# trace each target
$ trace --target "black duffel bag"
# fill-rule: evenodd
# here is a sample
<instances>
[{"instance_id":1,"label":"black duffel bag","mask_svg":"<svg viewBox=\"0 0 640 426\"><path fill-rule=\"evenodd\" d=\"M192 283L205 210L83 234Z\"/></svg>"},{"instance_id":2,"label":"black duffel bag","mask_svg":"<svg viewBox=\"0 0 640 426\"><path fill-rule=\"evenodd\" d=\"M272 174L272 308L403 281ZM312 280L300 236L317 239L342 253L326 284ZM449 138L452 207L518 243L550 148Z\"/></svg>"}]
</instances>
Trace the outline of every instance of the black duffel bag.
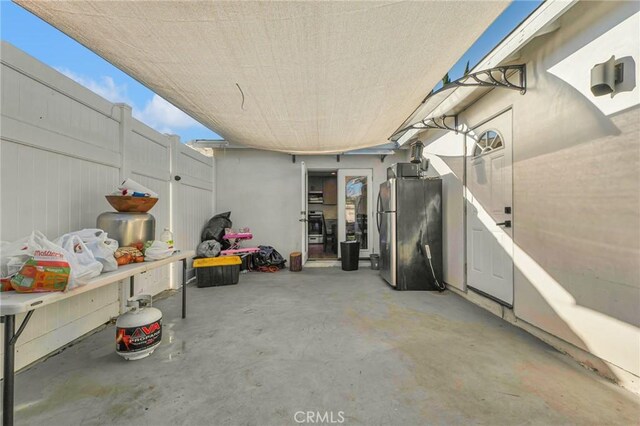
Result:
<instances>
[{"instance_id":1,"label":"black duffel bag","mask_svg":"<svg viewBox=\"0 0 640 426\"><path fill-rule=\"evenodd\" d=\"M278 269L281 269L285 267L286 261L283 257L277 250L270 246L261 246L258 245L259 251L252 254L252 265L254 269L261 270L265 270L274 267Z\"/></svg>"}]
</instances>

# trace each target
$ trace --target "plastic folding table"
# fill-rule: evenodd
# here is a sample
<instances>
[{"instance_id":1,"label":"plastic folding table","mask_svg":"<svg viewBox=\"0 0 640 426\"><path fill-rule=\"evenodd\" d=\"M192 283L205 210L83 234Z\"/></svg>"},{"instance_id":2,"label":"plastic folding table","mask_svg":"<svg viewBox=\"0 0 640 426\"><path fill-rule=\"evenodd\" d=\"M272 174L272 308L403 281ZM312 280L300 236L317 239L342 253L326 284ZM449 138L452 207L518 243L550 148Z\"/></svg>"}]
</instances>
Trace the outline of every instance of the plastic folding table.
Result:
<instances>
[{"instance_id":1,"label":"plastic folding table","mask_svg":"<svg viewBox=\"0 0 640 426\"><path fill-rule=\"evenodd\" d=\"M25 328L35 310L48 305L128 278L130 286L130 296L134 296L135 286L135 275L181 260L183 265L182 300L182 318L186 318L186 281L187 259L196 256L193 250L175 252L172 256L158 261L135 263L119 267L116 271L105 273L85 282L81 286L67 292L29 293L3 292L0 296L0 312L1 320L4 325L4 367L3 390L3 426L13 426L14 411L15 345L17 340ZM26 313L25 319L15 331L15 315Z\"/></svg>"}]
</instances>

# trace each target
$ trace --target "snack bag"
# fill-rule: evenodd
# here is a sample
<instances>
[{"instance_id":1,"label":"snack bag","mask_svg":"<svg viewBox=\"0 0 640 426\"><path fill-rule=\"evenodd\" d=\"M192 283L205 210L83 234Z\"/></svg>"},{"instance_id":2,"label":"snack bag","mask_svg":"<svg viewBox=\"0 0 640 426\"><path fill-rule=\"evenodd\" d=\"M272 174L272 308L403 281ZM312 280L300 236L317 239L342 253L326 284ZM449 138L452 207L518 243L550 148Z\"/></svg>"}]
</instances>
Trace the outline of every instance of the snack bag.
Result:
<instances>
[{"instance_id":1,"label":"snack bag","mask_svg":"<svg viewBox=\"0 0 640 426\"><path fill-rule=\"evenodd\" d=\"M68 283L70 274L70 266L64 254L64 253L52 250L35 250L33 255L24 265L21 269L11 280L11 286L18 292L26 292L24 293L39 292L64 291Z\"/></svg>"},{"instance_id":2,"label":"snack bag","mask_svg":"<svg viewBox=\"0 0 640 426\"><path fill-rule=\"evenodd\" d=\"M11 279L9 278L0 278L0 292L13 291L13 288L11 284Z\"/></svg>"},{"instance_id":3,"label":"snack bag","mask_svg":"<svg viewBox=\"0 0 640 426\"><path fill-rule=\"evenodd\" d=\"M124 247L120 247L116 250L114 255L118 266L122 266L131 263L138 263L144 261L144 256L141 250L136 247L130 246L126 246ZM143 246L140 242L138 246Z\"/></svg>"}]
</instances>

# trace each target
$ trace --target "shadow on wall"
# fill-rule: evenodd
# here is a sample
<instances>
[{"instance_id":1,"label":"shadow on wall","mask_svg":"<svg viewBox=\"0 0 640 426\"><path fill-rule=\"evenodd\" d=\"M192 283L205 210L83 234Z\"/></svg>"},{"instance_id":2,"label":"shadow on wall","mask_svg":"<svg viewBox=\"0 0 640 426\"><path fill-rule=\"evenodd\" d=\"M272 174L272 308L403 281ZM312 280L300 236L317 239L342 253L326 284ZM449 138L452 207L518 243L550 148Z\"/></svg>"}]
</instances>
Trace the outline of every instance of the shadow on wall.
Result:
<instances>
[{"instance_id":1,"label":"shadow on wall","mask_svg":"<svg viewBox=\"0 0 640 426\"><path fill-rule=\"evenodd\" d=\"M592 352L589 342L590 326L594 321L607 322L613 319L579 305L578 301L569 294L558 281L549 275L541 265L516 244L513 244L513 253L510 248L512 240L504 231L500 230L506 238L501 245L504 255L512 259L514 266L514 282L519 282L518 291L525 291L527 302L535 307L536 326L571 343L584 350ZM439 158L443 161L432 161L435 170L442 176L444 185L461 185L461 178L457 177L450 166L462 161L462 156ZM468 214L477 216L486 231L495 228L496 220L472 194L465 200ZM603 363L597 365L589 365L607 377L617 379L616 374ZM632 336L621 336L620 342L627 343ZM579 321L574 320L576 312L580 313ZM487 235L493 235L490 231ZM603 336L597 336L599 340ZM500 242L496 237L496 242Z\"/></svg>"},{"instance_id":2,"label":"shadow on wall","mask_svg":"<svg viewBox=\"0 0 640 426\"><path fill-rule=\"evenodd\" d=\"M514 132L514 253L504 253L514 259L515 307L518 317L609 362L637 375L640 356L638 305L640 293L637 238L638 196L638 163L637 141L640 131L638 106L611 116L606 115L579 91L569 84L538 67L534 70L526 101L517 104L518 133ZM489 217L484 206L466 199L468 215L484 212ZM437 170L446 184L449 179L458 179L455 173L446 169ZM594 367L607 377L616 378L616 374L603 364ZM454 157L446 157L446 163L451 163ZM612 183L616 184L617 191L612 193ZM544 92L537 91L535 87L544 87Z\"/></svg>"},{"instance_id":3,"label":"shadow on wall","mask_svg":"<svg viewBox=\"0 0 640 426\"><path fill-rule=\"evenodd\" d=\"M502 243L496 238L499 245L503 247L503 254L511 258L514 266L514 284L519 283L515 291L520 292L524 291L527 296L519 295L518 300L527 300L527 304L534 306L534 321L526 320L537 327L563 339L582 349L598 356L593 347L589 343L592 337L600 341L602 337L597 329L611 329L607 326L615 320L590 309L579 305L575 298L538 263L521 248L513 242L513 253L504 248L504 244L512 243L511 238L504 232ZM472 201L466 200L468 215L475 215L480 218L492 217L476 200ZM626 336L618 335L615 342L620 346L618 349L625 351L624 345L635 338L637 330L630 326ZM588 365L607 377L617 380L616 374L603 363L599 365ZM493 228L492 224L482 224L487 234L493 235L489 230ZM521 306L514 304L516 311Z\"/></svg>"},{"instance_id":4,"label":"shadow on wall","mask_svg":"<svg viewBox=\"0 0 640 426\"><path fill-rule=\"evenodd\" d=\"M579 5L560 18L560 31L546 34L535 39L522 50L521 56L527 59L527 101L518 107L520 116L529 118L525 132L541 136L539 143L520 148L518 159L522 160L549 152L567 148L574 145L620 134L620 130L607 118L638 103L638 97L630 92L636 89L636 63L628 54L638 53L637 40L640 36L638 25L639 2L599 2L592 5ZM624 82L617 86L613 96L594 97L591 92L590 70L595 65L609 59L613 55L625 64Z\"/></svg>"},{"instance_id":5,"label":"shadow on wall","mask_svg":"<svg viewBox=\"0 0 640 426\"><path fill-rule=\"evenodd\" d=\"M518 106L519 130L514 137L514 192L519 226L515 239L538 264L544 265L547 272L568 291L578 304L633 326L640 327L640 318L637 313L640 296L640 233L637 220L640 202L638 171L640 164L637 145L640 134L640 105L628 92L636 90L636 65L633 58L626 56L618 59L625 65L625 79L612 96L594 97L590 90L590 68L598 62L593 59L610 55L615 47L604 42L618 36L629 38L626 32L640 10L640 3L630 2L618 6L601 4L602 14L591 14L579 25L567 26L562 37L549 34L534 41L523 52L524 57L533 58L529 65L527 99ZM563 19L570 20L573 16L565 15ZM531 134L540 139L536 144ZM535 312L522 312L528 316ZM615 7L615 13L607 13Z\"/></svg>"},{"instance_id":6,"label":"shadow on wall","mask_svg":"<svg viewBox=\"0 0 640 426\"><path fill-rule=\"evenodd\" d=\"M520 225L516 239L519 244L529 248L528 253L546 268L581 304L633 325L640 326L640 319L637 314L640 297L640 231L638 224L640 197L637 189L640 184L637 172L640 168L637 141L640 137L639 107L611 119L625 125L628 131L615 137L608 136L587 143L577 144L570 148L519 161L514 165L514 180L527 192L517 191L516 207ZM634 128L628 129L635 120Z\"/></svg>"},{"instance_id":7,"label":"shadow on wall","mask_svg":"<svg viewBox=\"0 0 640 426\"><path fill-rule=\"evenodd\" d=\"M582 93L569 84L548 72L543 65L533 66L529 65L527 70L528 88L526 95L528 101L523 103L518 112L520 118L526 117L528 124L523 132L540 136L538 143L534 143L523 146L514 145L514 161L517 147L517 158L521 161L526 159L569 148L573 145L585 143L607 136L619 136L620 131L607 116ZM544 91L537 91L536 87L544 87Z\"/></svg>"},{"instance_id":8,"label":"shadow on wall","mask_svg":"<svg viewBox=\"0 0 640 426\"><path fill-rule=\"evenodd\" d=\"M640 290L639 274L640 238L637 219L640 202L637 171L640 167L637 144L640 134L640 109L637 99L627 93L636 89L636 64L632 57L624 56L618 60L625 64L625 79L612 96L594 97L590 91L590 68L598 57L608 58L613 49L619 49L616 53L631 49L627 43L611 43L612 38L630 39L629 30L639 34L637 25L640 2L621 4L598 4L599 12L581 15L576 25L562 25L562 35L550 33L535 40L523 50L522 57L531 58L528 67L528 92L517 107L517 132L514 136L514 188L518 230L515 239L532 257L569 290L578 303L634 326L640 326L640 318L637 313ZM573 21L575 16L568 14L561 18L566 22ZM610 296L613 287L620 297L616 300ZM622 94L628 96L626 100L611 99Z\"/></svg>"},{"instance_id":9,"label":"shadow on wall","mask_svg":"<svg viewBox=\"0 0 640 426\"><path fill-rule=\"evenodd\" d=\"M580 120L566 121L570 117L554 114L541 115L544 111L523 110L531 105L540 106L543 102L530 98L518 108L516 120L527 121L514 136L513 172L514 180L514 261L515 311L518 317L636 375L639 370L640 351L638 305L640 290L638 275L640 268L639 232L637 218L640 213L637 141L640 137L638 106L608 117L579 91L553 76L547 76L547 81L555 93L554 108L570 108ZM545 129L536 133L530 125L536 121L523 118L544 116ZM605 375L615 378L615 373L602 365L597 367ZM467 211L472 214L485 206L473 206ZM543 96L532 89L532 97ZM542 135L538 144L534 139Z\"/></svg>"}]
</instances>

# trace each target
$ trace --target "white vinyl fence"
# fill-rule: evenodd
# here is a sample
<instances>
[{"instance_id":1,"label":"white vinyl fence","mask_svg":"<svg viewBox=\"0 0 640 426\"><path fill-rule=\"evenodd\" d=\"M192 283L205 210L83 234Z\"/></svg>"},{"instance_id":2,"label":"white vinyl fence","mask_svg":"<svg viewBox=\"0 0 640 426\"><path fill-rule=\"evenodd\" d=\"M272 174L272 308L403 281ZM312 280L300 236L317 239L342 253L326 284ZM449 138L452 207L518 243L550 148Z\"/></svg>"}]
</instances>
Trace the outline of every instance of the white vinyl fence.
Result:
<instances>
[{"instance_id":1,"label":"white vinyl fence","mask_svg":"<svg viewBox=\"0 0 640 426\"><path fill-rule=\"evenodd\" d=\"M122 104L113 104L3 41L1 46L0 197L0 240L12 241L30 234L32 230L40 230L51 239L70 231L95 227L99 213L113 210L104 198L126 177L130 177L158 193L160 199L151 211L156 219L156 236L160 235L164 227L172 228L177 248L195 249L203 225L213 214L213 160L180 143L178 136L163 135L132 118L130 106ZM37 310L17 343L16 367L20 368L52 352L120 314L128 293L128 287L115 284ZM156 269L136 278L136 292L155 294L181 284L180 265Z\"/></svg>"}]
</instances>

